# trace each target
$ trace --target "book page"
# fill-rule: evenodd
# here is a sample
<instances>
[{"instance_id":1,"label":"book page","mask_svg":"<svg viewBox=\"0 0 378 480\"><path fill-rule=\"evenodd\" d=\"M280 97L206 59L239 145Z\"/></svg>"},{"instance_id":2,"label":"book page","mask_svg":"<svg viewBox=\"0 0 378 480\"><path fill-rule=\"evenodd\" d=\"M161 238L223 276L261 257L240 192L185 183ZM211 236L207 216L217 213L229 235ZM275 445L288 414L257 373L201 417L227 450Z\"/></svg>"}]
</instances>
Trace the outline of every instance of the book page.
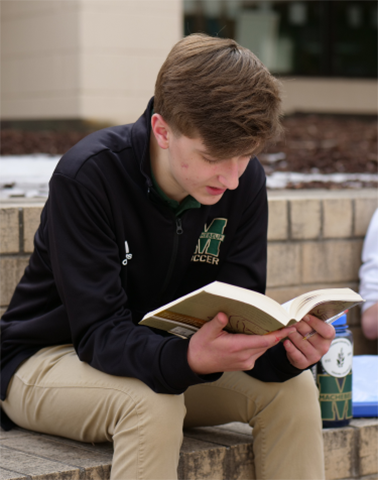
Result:
<instances>
[{"instance_id":1,"label":"book page","mask_svg":"<svg viewBox=\"0 0 378 480\"><path fill-rule=\"evenodd\" d=\"M138 323L144 325L173 333L178 334L179 330L181 333L178 335L188 337L194 333L199 329L199 326L194 326L192 322L187 322L184 317L182 322L177 319L173 320L166 318L156 316L152 316L147 319L149 320L144 319ZM184 331L186 332L184 336Z\"/></svg>"},{"instance_id":2,"label":"book page","mask_svg":"<svg viewBox=\"0 0 378 480\"><path fill-rule=\"evenodd\" d=\"M309 292L299 296L283 305L283 308L288 309L292 317L298 321L309 313L323 320L327 320L329 318L358 304L363 302L363 300L359 294L348 288L336 289L338 288L333 288L329 289L322 289Z\"/></svg>"},{"instance_id":3,"label":"book page","mask_svg":"<svg viewBox=\"0 0 378 480\"><path fill-rule=\"evenodd\" d=\"M281 308L271 308L269 313L262 310L256 306L244 303L230 298L226 298L203 291L194 297L188 298L178 304L171 306L168 310L170 319L176 319L183 323L188 319L201 319L207 321L211 321L218 312L223 312L230 318L226 330L233 332L237 332L251 334L262 334L282 328L289 320L286 314ZM167 310L165 310L162 315L167 317ZM281 321L277 320L273 315L279 316ZM154 314L159 316L162 312Z\"/></svg>"},{"instance_id":4,"label":"book page","mask_svg":"<svg viewBox=\"0 0 378 480\"><path fill-rule=\"evenodd\" d=\"M230 319L226 330L233 332L239 332L251 334L262 334L279 329L286 325L290 319L286 311L274 300L260 293L244 288L215 281L198 290L194 291L147 314L140 323L147 325L152 324L149 319L153 318L153 323L159 317L163 323L164 318L178 324L185 324L199 327L201 321L210 321L218 312L224 312Z\"/></svg>"},{"instance_id":5,"label":"book page","mask_svg":"<svg viewBox=\"0 0 378 480\"><path fill-rule=\"evenodd\" d=\"M191 332L201 327L204 323L213 319L217 313L224 312L229 318L229 323L225 329L231 332L236 332L261 335L281 328L299 321L308 313L325 320L363 301L359 294L348 288L337 289L333 288L316 290L303 294L287 302L281 306L278 302L262 294L243 288L217 281L209 284L161 307L145 315L140 324L171 331L174 326L189 328Z\"/></svg>"}]
</instances>

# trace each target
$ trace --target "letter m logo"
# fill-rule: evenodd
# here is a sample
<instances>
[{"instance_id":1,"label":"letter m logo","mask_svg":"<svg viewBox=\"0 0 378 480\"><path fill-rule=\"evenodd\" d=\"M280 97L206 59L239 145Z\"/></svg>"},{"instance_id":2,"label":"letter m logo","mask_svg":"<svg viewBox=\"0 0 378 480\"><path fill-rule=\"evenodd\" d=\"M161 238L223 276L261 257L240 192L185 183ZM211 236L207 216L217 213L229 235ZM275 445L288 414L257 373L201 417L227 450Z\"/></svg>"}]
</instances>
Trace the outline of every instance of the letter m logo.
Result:
<instances>
[{"instance_id":1,"label":"letter m logo","mask_svg":"<svg viewBox=\"0 0 378 480\"><path fill-rule=\"evenodd\" d=\"M205 223L204 230L200 236L195 250L195 254L207 254L212 255L218 257L219 255L220 245L223 241L225 237L224 232L227 223L227 219L223 218L215 218L211 223L208 228Z\"/></svg>"}]
</instances>

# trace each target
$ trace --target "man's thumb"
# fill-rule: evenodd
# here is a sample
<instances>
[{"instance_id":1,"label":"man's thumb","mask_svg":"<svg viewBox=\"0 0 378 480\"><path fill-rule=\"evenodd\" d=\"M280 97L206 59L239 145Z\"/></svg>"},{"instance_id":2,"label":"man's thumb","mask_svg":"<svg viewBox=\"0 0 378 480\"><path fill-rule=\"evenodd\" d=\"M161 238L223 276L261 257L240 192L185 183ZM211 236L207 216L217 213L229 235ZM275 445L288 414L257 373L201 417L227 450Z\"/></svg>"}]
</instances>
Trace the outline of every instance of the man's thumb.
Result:
<instances>
[{"instance_id":1,"label":"man's thumb","mask_svg":"<svg viewBox=\"0 0 378 480\"><path fill-rule=\"evenodd\" d=\"M213 319L211 322L214 329L215 328L219 332L224 329L228 322L228 318L226 314L222 312L219 312Z\"/></svg>"}]
</instances>

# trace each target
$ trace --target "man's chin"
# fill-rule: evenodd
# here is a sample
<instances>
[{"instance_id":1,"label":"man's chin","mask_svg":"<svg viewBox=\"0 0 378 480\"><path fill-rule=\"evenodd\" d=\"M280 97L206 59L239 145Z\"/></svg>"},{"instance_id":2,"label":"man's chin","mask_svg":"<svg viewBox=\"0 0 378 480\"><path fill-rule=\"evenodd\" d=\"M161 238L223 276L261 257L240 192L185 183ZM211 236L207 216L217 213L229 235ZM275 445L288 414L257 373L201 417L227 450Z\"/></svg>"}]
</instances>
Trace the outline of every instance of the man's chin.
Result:
<instances>
[{"instance_id":1,"label":"man's chin","mask_svg":"<svg viewBox=\"0 0 378 480\"><path fill-rule=\"evenodd\" d=\"M198 196L197 198L195 197L196 200L203 205L213 205L217 203L222 198L223 194L224 193L217 195L210 195L212 196L205 195L207 196L204 195L200 197Z\"/></svg>"}]
</instances>

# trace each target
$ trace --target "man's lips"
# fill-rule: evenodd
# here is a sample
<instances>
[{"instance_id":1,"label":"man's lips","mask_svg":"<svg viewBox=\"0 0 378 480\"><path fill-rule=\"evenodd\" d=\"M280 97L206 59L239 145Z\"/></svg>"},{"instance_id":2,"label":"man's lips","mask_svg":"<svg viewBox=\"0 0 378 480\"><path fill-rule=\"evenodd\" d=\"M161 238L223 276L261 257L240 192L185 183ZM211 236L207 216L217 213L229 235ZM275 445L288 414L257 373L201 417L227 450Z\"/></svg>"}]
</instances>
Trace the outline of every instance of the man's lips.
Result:
<instances>
[{"instance_id":1,"label":"man's lips","mask_svg":"<svg viewBox=\"0 0 378 480\"><path fill-rule=\"evenodd\" d=\"M206 188L208 192L212 195L219 195L223 194L226 190L226 188L220 188L208 186Z\"/></svg>"}]
</instances>

